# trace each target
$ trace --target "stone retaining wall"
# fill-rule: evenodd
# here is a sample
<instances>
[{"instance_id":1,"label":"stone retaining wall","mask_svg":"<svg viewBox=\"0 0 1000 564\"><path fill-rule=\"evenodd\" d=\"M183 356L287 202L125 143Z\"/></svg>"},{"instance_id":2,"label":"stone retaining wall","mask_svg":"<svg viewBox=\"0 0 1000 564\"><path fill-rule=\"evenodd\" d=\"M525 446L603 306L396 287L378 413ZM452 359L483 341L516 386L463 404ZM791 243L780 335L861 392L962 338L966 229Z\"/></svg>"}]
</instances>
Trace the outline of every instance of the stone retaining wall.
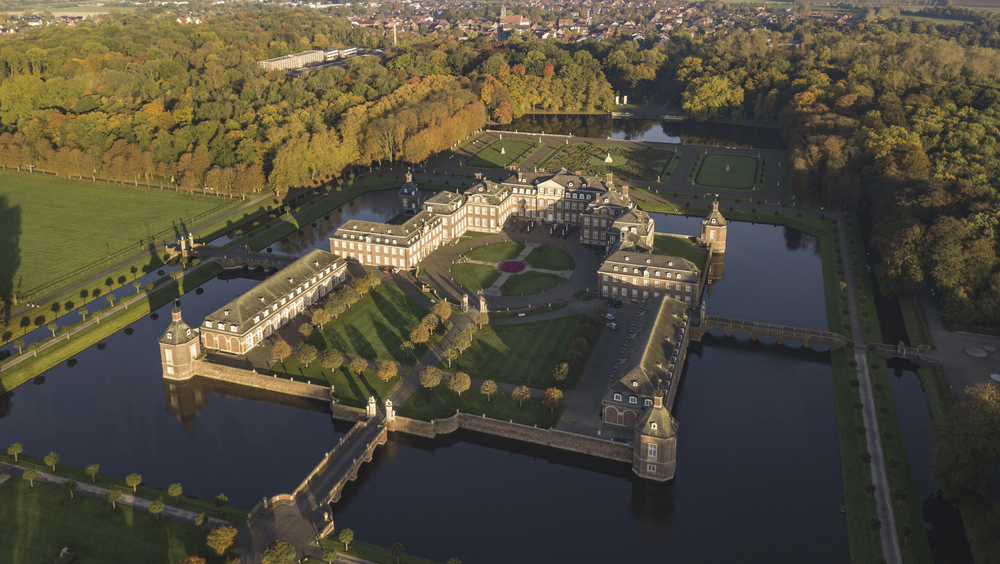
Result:
<instances>
[{"instance_id":1,"label":"stone retaining wall","mask_svg":"<svg viewBox=\"0 0 1000 564\"><path fill-rule=\"evenodd\" d=\"M464 429L574 452L628 463L632 463L632 449L623 444L553 429L544 429L462 413L444 419L438 419L428 422L396 416L394 431L432 438L438 434L447 434L460 429Z\"/></svg>"},{"instance_id":2,"label":"stone retaining wall","mask_svg":"<svg viewBox=\"0 0 1000 564\"><path fill-rule=\"evenodd\" d=\"M254 388L325 401L329 401L331 388L266 376L250 370L216 364L205 360L195 360L193 372L199 376Z\"/></svg>"}]
</instances>

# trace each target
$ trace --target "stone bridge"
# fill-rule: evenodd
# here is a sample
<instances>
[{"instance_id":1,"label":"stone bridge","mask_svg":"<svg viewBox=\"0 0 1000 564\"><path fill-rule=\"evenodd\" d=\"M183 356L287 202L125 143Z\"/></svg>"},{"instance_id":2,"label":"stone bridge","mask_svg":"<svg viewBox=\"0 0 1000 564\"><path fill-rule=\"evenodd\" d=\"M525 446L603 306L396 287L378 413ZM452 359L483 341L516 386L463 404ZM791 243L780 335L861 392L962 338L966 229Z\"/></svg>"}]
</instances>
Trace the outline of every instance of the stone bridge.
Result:
<instances>
[{"instance_id":1,"label":"stone bridge","mask_svg":"<svg viewBox=\"0 0 1000 564\"><path fill-rule=\"evenodd\" d=\"M831 350L843 348L848 344L849 339L841 334L787 326L753 322L713 316L705 316L699 326L692 331L692 340L699 340L710 329L718 329L724 331L727 337L731 337L734 333L741 332L747 334L756 341L759 337L766 336L776 339L778 344L784 344L786 340L796 340L800 342L806 347L810 347L816 344L823 344L829 346Z\"/></svg>"},{"instance_id":2,"label":"stone bridge","mask_svg":"<svg viewBox=\"0 0 1000 564\"><path fill-rule=\"evenodd\" d=\"M279 270L295 261L297 257L264 253L234 247L228 248L219 248L208 246L196 246L191 253L206 258L214 258L223 268L232 269L247 267L248 269L261 268L265 270Z\"/></svg>"},{"instance_id":3,"label":"stone bridge","mask_svg":"<svg viewBox=\"0 0 1000 564\"><path fill-rule=\"evenodd\" d=\"M901 344L897 345L892 345L880 343L870 343L868 346L869 350L887 359L898 358L909 360L916 363L921 366L928 366L935 363L923 356L931 351L929 345L921 345L917 347L907 347Z\"/></svg>"}]
</instances>

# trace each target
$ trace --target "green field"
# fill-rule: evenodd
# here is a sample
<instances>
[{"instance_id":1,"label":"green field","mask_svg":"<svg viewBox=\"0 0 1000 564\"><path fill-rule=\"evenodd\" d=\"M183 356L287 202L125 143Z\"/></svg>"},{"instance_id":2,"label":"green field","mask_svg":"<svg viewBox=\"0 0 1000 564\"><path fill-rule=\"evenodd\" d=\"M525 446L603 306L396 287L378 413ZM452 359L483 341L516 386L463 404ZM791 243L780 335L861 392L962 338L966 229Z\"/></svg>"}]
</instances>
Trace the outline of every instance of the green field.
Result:
<instances>
[{"instance_id":1,"label":"green field","mask_svg":"<svg viewBox=\"0 0 1000 564\"><path fill-rule=\"evenodd\" d=\"M706 248L702 248L696 247L690 239L664 235L654 235L654 249L661 254L683 258L687 259L693 263L701 270L705 267L709 252Z\"/></svg>"},{"instance_id":2,"label":"green field","mask_svg":"<svg viewBox=\"0 0 1000 564\"><path fill-rule=\"evenodd\" d=\"M46 176L0 172L0 284L8 285L20 296L26 296L90 267L106 266L107 257L126 250L132 252L148 246L151 237L161 242L192 230L193 224L208 219L207 215L234 206L238 201L113 185L73 181Z\"/></svg>"},{"instance_id":3,"label":"green field","mask_svg":"<svg viewBox=\"0 0 1000 564\"><path fill-rule=\"evenodd\" d=\"M499 278L500 274L495 267L477 264L457 264L452 267L452 276L456 283L473 292L478 292L483 289L488 288Z\"/></svg>"},{"instance_id":4,"label":"green field","mask_svg":"<svg viewBox=\"0 0 1000 564\"><path fill-rule=\"evenodd\" d=\"M758 168L758 160L754 157L726 154L707 154L699 162L695 164L696 170L694 177L695 184L702 187L736 189L750 189L754 186ZM730 170L726 170L728 166Z\"/></svg>"},{"instance_id":5,"label":"green field","mask_svg":"<svg viewBox=\"0 0 1000 564\"><path fill-rule=\"evenodd\" d=\"M474 156L466 161L465 166L480 168L504 168L512 164L523 152L527 158L538 143L533 141L518 139L501 139L491 143ZM504 154L500 154L503 149Z\"/></svg>"},{"instance_id":6,"label":"green field","mask_svg":"<svg viewBox=\"0 0 1000 564\"><path fill-rule=\"evenodd\" d=\"M418 389L400 412L401 416L424 420L447 418L456 413L456 409L462 412L480 416L484 414L490 418L530 425L536 424L540 427L547 428L554 426L562 412L561 408L552 413L541 402L540 398L532 398L524 402L523 407L518 407L518 403L508 394L500 393L494 394L490 402L485 395L479 392L478 386L474 386L459 396L443 382L431 391L425 388Z\"/></svg>"},{"instance_id":7,"label":"green field","mask_svg":"<svg viewBox=\"0 0 1000 564\"><path fill-rule=\"evenodd\" d=\"M563 250L550 245L542 245L532 250L524 260L534 268L546 270L572 270L575 266L575 262L572 256Z\"/></svg>"},{"instance_id":8,"label":"green field","mask_svg":"<svg viewBox=\"0 0 1000 564\"><path fill-rule=\"evenodd\" d=\"M464 255L470 259L490 263L497 263L517 257L525 247L524 243L516 242L505 242L487 245L471 250Z\"/></svg>"},{"instance_id":9,"label":"green field","mask_svg":"<svg viewBox=\"0 0 1000 564\"><path fill-rule=\"evenodd\" d=\"M665 174L667 168L676 155L674 151L659 149L613 145L597 145L586 143L571 143L567 145L561 145L552 151L539 165L550 171L565 168L570 171L580 171L585 175L602 178L609 172L614 174L616 180L638 180L655 181ZM610 153L612 163L604 162Z\"/></svg>"},{"instance_id":10,"label":"green field","mask_svg":"<svg viewBox=\"0 0 1000 564\"><path fill-rule=\"evenodd\" d=\"M321 539L318 543L324 550L331 549L339 553L342 552L346 555L358 558L378 564L439 564L434 561L407 554L401 555L398 562L392 555L390 549L356 540L351 542L349 552L345 550L344 544L335 539L336 535L331 535L331 538ZM306 564L327 564L327 562L306 557L302 562Z\"/></svg>"},{"instance_id":11,"label":"green field","mask_svg":"<svg viewBox=\"0 0 1000 564\"><path fill-rule=\"evenodd\" d=\"M564 355L575 338L585 316L574 315L554 319L511 325L486 326L476 334L472 346L453 362L451 368L443 365L447 371L464 371L474 378L489 379L514 384L522 384L541 389L555 385L551 372ZM512 363L510 359L519 359Z\"/></svg>"},{"instance_id":12,"label":"green field","mask_svg":"<svg viewBox=\"0 0 1000 564\"><path fill-rule=\"evenodd\" d=\"M410 330L418 324L428 311L405 296L402 291L394 286L380 285L335 320L325 325L324 329L313 334L308 340L320 350L333 348L351 356L358 356L373 360L389 360L402 364L414 364L426 347L418 347L407 360L405 351L400 350L400 345L409 339Z\"/></svg>"},{"instance_id":13,"label":"green field","mask_svg":"<svg viewBox=\"0 0 1000 564\"><path fill-rule=\"evenodd\" d=\"M120 504L114 512L109 503L77 493L73 500L64 489L35 482L34 488L18 476L0 485L0 556L0 562L17 563L54 562L63 547L69 547L77 556L76 564L103 564L111 562L177 563L187 555L202 555L211 563L223 561L209 556L210 552L205 543L205 537L196 526L165 518L156 523L153 515L143 510L135 510ZM164 496L165 503L170 504L169 496Z\"/></svg>"},{"instance_id":14,"label":"green field","mask_svg":"<svg viewBox=\"0 0 1000 564\"><path fill-rule=\"evenodd\" d=\"M287 378L291 377L295 380L323 386L332 386L339 403L354 407L364 407L372 395L380 403L386 400L399 381L399 375L386 382L378 378L374 364L359 377L345 365L332 372L324 368L318 359L305 368L293 355L283 363L275 365L269 374L276 375L280 378Z\"/></svg>"},{"instance_id":15,"label":"green field","mask_svg":"<svg viewBox=\"0 0 1000 564\"><path fill-rule=\"evenodd\" d=\"M500 288L502 294L508 296L516 296L534 294L553 288L567 280L555 274L531 271L525 273L513 275L508 278Z\"/></svg>"}]
</instances>

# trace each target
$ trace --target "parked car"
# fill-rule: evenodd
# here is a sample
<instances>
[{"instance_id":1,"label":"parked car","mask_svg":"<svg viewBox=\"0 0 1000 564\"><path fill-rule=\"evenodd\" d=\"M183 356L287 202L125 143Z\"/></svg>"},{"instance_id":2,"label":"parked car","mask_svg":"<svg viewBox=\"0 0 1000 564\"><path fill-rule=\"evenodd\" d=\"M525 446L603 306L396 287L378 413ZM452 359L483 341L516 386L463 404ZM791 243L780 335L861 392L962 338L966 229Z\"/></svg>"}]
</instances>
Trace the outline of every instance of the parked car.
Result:
<instances>
[{"instance_id":1,"label":"parked car","mask_svg":"<svg viewBox=\"0 0 1000 564\"><path fill-rule=\"evenodd\" d=\"M612 330L617 330L618 327L617 323L611 322L606 325Z\"/></svg>"},{"instance_id":2,"label":"parked car","mask_svg":"<svg viewBox=\"0 0 1000 564\"><path fill-rule=\"evenodd\" d=\"M614 315L610 314L612 313L608 313L604 316L607 320L611 321L614 320Z\"/></svg>"},{"instance_id":3,"label":"parked car","mask_svg":"<svg viewBox=\"0 0 1000 564\"><path fill-rule=\"evenodd\" d=\"M392 274L396 274L401 270L397 267L393 267L391 268L391 272Z\"/></svg>"},{"instance_id":4,"label":"parked car","mask_svg":"<svg viewBox=\"0 0 1000 564\"><path fill-rule=\"evenodd\" d=\"M614 304L615 309L616 308L620 308L622 305L622 301L620 300L616 300Z\"/></svg>"},{"instance_id":5,"label":"parked car","mask_svg":"<svg viewBox=\"0 0 1000 564\"><path fill-rule=\"evenodd\" d=\"M611 307L613 307L614 303L614 302L612 299L608 299L606 303L606 306L610 308Z\"/></svg>"}]
</instances>

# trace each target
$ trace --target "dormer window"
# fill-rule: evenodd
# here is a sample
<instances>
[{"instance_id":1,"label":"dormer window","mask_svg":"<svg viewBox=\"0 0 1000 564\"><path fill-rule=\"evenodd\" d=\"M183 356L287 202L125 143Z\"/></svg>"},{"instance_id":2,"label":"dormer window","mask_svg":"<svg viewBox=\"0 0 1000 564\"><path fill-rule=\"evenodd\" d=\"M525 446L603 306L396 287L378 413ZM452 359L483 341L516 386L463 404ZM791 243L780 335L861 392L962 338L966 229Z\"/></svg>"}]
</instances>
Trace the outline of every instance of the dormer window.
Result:
<instances>
[{"instance_id":1,"label":"dormer window","mask_svg":"<svg viewBox=\"0 0 1000 564\"><path fill-rule=\"evenodd\" d=\"M629 257L627 256L625 256L624 259L625 261L629 261Z\"/></svg>"},{"instance_id":2,"label":"dormer window","mask_svg":"<svg viewBox=\"0 0 1000 564\"><path fill-rule=\"evenodd\" d=\"M260 315L256 315L258 316L255 316L255 323L258 323L260 320Z\"/></svg>"},{"instance_id":3,"label":"dormer window","mask_svg":"<svg viewBox=\"0 0 1000 564\"><path fill-rule=\"evenodd\" d=\"M673 265L672 261L668 261L668 266L673 266Z\"/></svg>"},{"instance_id":4,"label":"dormer window","mask_svg":"<svg viewBox=\"0 0 1000 564\"><path fill-rule=\"evenodd\" d=\"M205 323L205 327L210 328L212 327L212 323L210 320L206 320Z\"/></svg>"},{"instance_id":5,"label":"dormer window","mask_svg":"<svg viewBox=\"0 0 1000 564\"><path fill-rule=\"evenodd\" d=\"M659 428L658 427L657 423L653 422L650 426L651 430L656 430ZM647 401L646 405L651 405L652 402L649 400L645 400Z\"/></svg>"},{"instance_id":6,"label":"dormer window","mask_svg":"<svg viewBox=\"0 0 1000 564\"><path fill-rule=\"evenodd\" d=\"M220 330L224 330L224 323L222 322L218 322L217 324L217 328Z\"/></svg>"},{"instance_id":7,"label":"dormer window","mask_svg":"<svg viewBox=\"0 0 1000 564\"><path fill-rule=\"evenodd\" d=\"M651 262L651 260L647 258L645 262L647 263L645 264L650 264Z\"/></svg>"},{"instance_id":8,"label":"dormer window","mask_svg":"<svg viewBox=\"0 0 1000 564\"><path fill-rule=\"evenodd\" d=\"M571 180L570 182L568 182L567 186L571 188L572 188L574 184Z\"/></svg>"},{"instance_id":9,"label":"dormer window","mask_svg":"<svg viewBox=\"0 0 1000 564\"><path fill-rule=\"evenodd\" d=\"M637 388L638 386L638 382L635 380L633 380L632 379L631 384L633 388Z\"/></svg>"},{"instance_id":10,"label":"dormer window","mask_svg":"<svg viewBox=\"0 0 1000 564\"><path fill-rule=\"evenodd\" d=\"M171 333L167 333L166 336L167 340L172 340L172 335Z\"/></svg>"},{"instance_id":11,"label":"dormer window","mask_svg":"<svg viewBox=\"0 0 1000 564\"><path fill-rule=\"evenodd\" d=\"M622 401L622 395L623 394L617 393L612 397L614 397L614 401Z\"/></svg>"},{"instance_id":12,"label":"dormer window","mask_svg":"<svg viewBox=\"0 0 1000 564\"><path fill-rule=\"evenodd\" d=\"M711 221L712 224L716 224L717 222L717 221L714 217Z\"/></svg>"},{"instance_id":13,"label":"dormer window","mask_svg":"<svg viewBox=\"0 0 1000 564\"><path fill-rule=\"evenodd\" d=\"M289 278L287 279L288 283L293 283L293 279L291 278Z\"/></svg>"},{"instance_id":14,"label":"dormer window","mask_svg":"<svg viewBox=\"0 0 1000 564\"><path fill-rule=\"evenodd\" d=\"M313 262L314 266L318 267L319 266L319 262L317 261L315 261Z\"/></svg>"},{"instance_id":15,"label":"dormer window","mask_svg":"<svg viewBox=\"0 0 1000 564\"><path fill-rule=\"evenodd\" d=\"M614 270L615 272L619 271L619 267L618 266L614 266Z\"/></svg>"},{"instance_id":16,"label":"dormer window","mask_svg":"<svg viewBox=\"0 0 1000 564\"><path fill-rule=\"evenodd\" d=\"M650 399L645 399L644 402L644 406L648 406L647 407L652 405L652 400ZM653 423L652 425L653 427L651 428L655 429L656 427L656 423Z\"/></svg>"},{"instance_id":17,"label":"dormer window","mask_svg":"<svg viewBox=\"0 0 1000 564\"><path fill-rule=\"evenodd\" d=\"M655 276L659 277L660 275L661 277L661 274L659 270L655 271Z\"/></svg>"},{"instance_id":18,"label":"dormer window","mask_svg":"<svg viewBox=\"0 0 1000 564\"><path fill-rule=\"evenodd\" d=\"M630 396L629 399L629 403L632 404L637 404L638 402L636 397L634 396Z\"/></svg>"},{"instance_id":19,"label":"dormer window","mask_svg":"<svg viewBox=\"0 0 1000 564\"><path fill-rule=\"evenodd\" d=\"M224 315L227 316L230 314L230 310L229 309L225 309L227 310L224 310Z\"/></svg>"},{"instance_id":20,"label":"dormer window","mask_svg":"<svg viewBox=\"0 0 1000 564\"><path fill-rule=\"evenodd\" d=\"M189 327L186 331L186 335L190 337L191 335L191 330Z\"/></svg>"}]
</instances>

